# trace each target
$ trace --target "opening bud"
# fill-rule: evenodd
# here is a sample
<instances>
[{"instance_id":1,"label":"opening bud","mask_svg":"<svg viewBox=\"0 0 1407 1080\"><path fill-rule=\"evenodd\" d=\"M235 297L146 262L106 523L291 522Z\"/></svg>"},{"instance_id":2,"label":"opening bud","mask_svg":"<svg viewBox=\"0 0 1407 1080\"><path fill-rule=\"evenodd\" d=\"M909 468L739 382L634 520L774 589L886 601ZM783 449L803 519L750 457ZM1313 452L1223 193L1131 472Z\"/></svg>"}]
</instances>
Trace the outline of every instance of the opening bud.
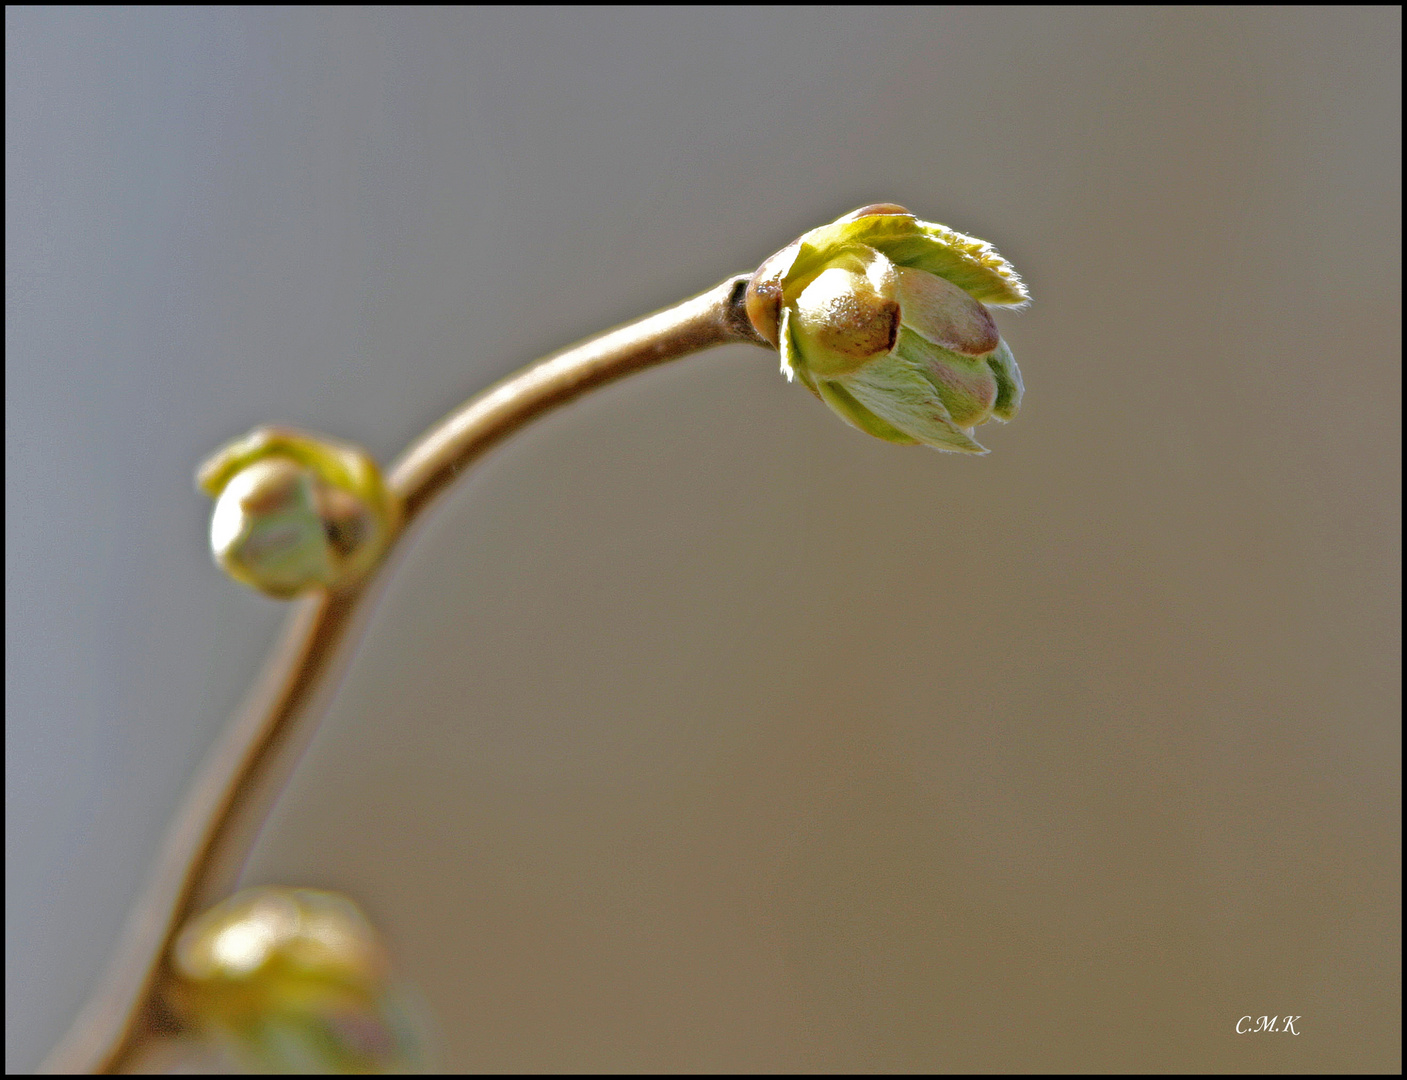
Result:
<instances>
[{"instance_id":1,"label":"opening bud","mask_svg":"<svg viewBox=\"0 0 1407 1080\"><path fill-rule=\"evenodd\" d=\"M778 347L784 375L802 382L852 426L893 443L921 443L941 450L986 453L972 437L973 428L991 419L1005 421L1015 417L1024 390L1020 373L990 314L989 306L1020 306L1029 298L1022 280L991 245L937 224L920 220L896 204L872 204L806 234L764 262L748 285L747 312L759 334Z\"/></svg>"}]
</instances>

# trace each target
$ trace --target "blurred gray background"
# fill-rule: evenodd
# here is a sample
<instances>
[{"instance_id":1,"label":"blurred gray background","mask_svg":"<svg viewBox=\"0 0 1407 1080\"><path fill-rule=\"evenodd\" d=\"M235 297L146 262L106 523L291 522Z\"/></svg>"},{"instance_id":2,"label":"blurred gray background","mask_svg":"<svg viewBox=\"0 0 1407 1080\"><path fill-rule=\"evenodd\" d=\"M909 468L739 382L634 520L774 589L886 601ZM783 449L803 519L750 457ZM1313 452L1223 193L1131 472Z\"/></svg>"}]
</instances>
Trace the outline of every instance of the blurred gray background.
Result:
<instances>
[{"instance_id":1,"label":"blurred gray background","mask_svg":"<svg viewBox=\"0 0 1407 1080\"><path fill-rule=\"evenodd\" d=\"M205 554L209 506L191 476L206 451L262 420L284 420L360 442L384 461L459 401L535 357L749 269L797 234L867 201L888 200L996 243L1032 285L1033 307L998 318L1027 379L1019 421L980 432L992 455L975 460L875 442L842 425L759 349L730 346L624 382L537 424L494 455L443 504L399 563L339 696L259 845L248 879L347 889L379 920L432 1013L449 1070L1396 1070L1400 1069L1400 10L1392 9L125 10L6 9L6 1066L31 1070L61 1035L105 961L185 784L254 674L285 609L222 578ZM1299 1035L1235 1035L1239 1016L1300 1014Z\"/></svg>"}]
</instances>

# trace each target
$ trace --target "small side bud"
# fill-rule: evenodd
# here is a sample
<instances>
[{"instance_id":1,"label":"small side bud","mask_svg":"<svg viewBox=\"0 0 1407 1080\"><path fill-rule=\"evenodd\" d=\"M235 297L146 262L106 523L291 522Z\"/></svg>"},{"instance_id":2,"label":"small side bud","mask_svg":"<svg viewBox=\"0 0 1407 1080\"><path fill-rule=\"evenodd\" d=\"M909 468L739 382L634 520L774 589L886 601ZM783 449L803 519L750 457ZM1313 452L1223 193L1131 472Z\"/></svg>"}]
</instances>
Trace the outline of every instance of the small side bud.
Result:
<instances>
[{"instance_id":1,"label":"small side bud","mask_svg":"<svg viewBox=\"0 0 1407 1080\"><path fill-rule=\"evenodd\" d=\"M360 449L328 438L285 428L262 427L220 449L199 468L197 486L216 499L211 525L211 547L216 562L234 578L277 598L288 598L313 588L338 588L360 579L379 561L399 522L399 507L383 483L375 462Z\"/></svg>"},{"instance_id":2,"label":"small side bud","mask_svg":"<svg viewBox=\"0 0 1407 1080\"><path fill-rule=\"evenodd\" d=\"M407 1071L421 1064L424 1048L405 1001L391 980L388 953L377 931L351 900L339 894L317 890L265 886L242 891L186 924L175 942L172 959L173 976L169 1004L191 1031L218 1044L249 1072L373 1073Z\"/></svg>"}]
</instances>

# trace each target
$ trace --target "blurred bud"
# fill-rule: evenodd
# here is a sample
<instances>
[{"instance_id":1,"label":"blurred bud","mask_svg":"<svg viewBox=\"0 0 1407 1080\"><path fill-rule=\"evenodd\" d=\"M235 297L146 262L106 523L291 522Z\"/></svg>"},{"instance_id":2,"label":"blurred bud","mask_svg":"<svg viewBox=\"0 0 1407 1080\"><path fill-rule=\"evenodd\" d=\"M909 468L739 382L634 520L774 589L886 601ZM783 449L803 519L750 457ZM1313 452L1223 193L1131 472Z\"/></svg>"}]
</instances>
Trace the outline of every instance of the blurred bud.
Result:
<instances>
[{"instance_id":1,"label":"blurred bud","mask_svg":"<svg viewBox=\"0 0 1407 1080\"><path fill-rule=\"evenodd\" d=\"M375 462L360 449L337 441L286 428L261 427L217 450L198 470L197 486L217 500L211 523L211 546L216 561L237 580L281 599L312 588L332 588L355 582L376 564L393 534L399 515L395 500L386 489Z\"/></svg>"},{"instance_id":2,"label":"blurred bud","mask_svg":"<svg viewBox=\"0 0 1407 1080\"><path fill-rule=\"evenodd\" d=\"M244 890L188 923L174 945L172 1007L195 1034L216 1040L235 1062L252 1071L357 1073L405 1071L419 1065L421 1052L405 1002L390 982L387 952L372 925L352 902L339 894L309 889L263 887Z\"/></svg>"},{"instance_id":3,"label":"blurred bud","mask_svg":"<svg viewBox=\"0 0 1407 1080\"><path fill-rule=\"evenodd\" d=\"M972 437L973 428L993 418L1005 422L1015 416L1024 390L1020 374L987 306L1016 306L1028 301L1026 288L1009 264L988 244L939 225L918 220L900 206L875 203L807 233L762 264L748 286L747 311L756 331L779 348L783 374L800 380L852 426L889 442L920 443L945 451L986 453Z\"/></svg>"}]
</instances>

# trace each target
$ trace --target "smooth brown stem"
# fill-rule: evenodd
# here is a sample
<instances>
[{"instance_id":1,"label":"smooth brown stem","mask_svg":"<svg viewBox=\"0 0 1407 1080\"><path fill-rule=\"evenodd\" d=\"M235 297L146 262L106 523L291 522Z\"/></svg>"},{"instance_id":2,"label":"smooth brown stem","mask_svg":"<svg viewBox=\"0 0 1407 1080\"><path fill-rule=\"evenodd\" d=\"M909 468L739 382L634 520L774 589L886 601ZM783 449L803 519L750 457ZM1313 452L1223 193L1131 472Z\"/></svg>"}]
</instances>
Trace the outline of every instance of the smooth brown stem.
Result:
<instances>
[{"instance_id":1,"label":"smooth brown stem","mask_svg":"<svg viewBox=\"0 0 1407 1080\"><path fill-rule=\"evenodd\" d=\"M175 1026L163 1003L170 946L185 920L231 890L285 779L310 736L367 606L359 603L377 588L370 579L353 587L298 600L254 690L211 751L167 835L146 893L133 911L104 980L66 1036L44 1064L45 1072L119 1072L133 1063L144 1046ZM695 298L537 362L472 399L415 442L389 472L386 481L405 511L380 565L418 517L478 457L536 417L599 386L660 363L731 341L766 345L750 325L743 307L747 276L737 276Z\"/></svg>"}]
</instances>

